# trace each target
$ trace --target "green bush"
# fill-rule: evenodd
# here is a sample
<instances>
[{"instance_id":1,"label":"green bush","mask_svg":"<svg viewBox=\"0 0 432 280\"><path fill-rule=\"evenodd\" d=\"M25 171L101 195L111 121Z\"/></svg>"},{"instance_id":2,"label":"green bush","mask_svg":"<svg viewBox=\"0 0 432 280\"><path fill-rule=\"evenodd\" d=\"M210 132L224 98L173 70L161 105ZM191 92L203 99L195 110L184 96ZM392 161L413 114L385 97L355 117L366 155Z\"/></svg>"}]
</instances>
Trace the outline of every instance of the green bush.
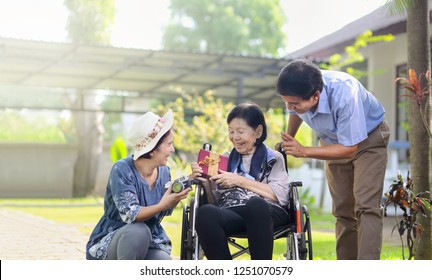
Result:
<instances>
[{"instance_id":1,"label":"green bush","mask_svg":"<svg viewBox=\"0 0 432 280\"><path fill-rule=\"evenodd\" d=\"M9 110L0 111L0 140L7 142L39 142L62 143L67 143L67 137L60 127L62 119L59 115L43 112L31 112L24 110L19 111Z\"/></svg>"}]
</instances>

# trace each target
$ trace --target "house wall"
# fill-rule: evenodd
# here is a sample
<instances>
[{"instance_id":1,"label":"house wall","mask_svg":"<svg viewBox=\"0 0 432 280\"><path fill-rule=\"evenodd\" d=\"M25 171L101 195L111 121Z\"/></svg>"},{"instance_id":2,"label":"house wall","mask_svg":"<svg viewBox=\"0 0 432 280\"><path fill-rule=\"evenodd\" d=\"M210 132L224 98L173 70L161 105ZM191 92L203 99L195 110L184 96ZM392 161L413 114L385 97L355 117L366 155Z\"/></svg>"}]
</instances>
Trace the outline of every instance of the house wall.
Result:
<instances>
[{"instance_id":1,"label":"house wall","mask_svg":"<svg viewBox=\"0 0 432 280\"><path fill-rule=\"evenodd\" d=\"M386 112L386 119L392 131L395 131L396 127L396 110L397 102L395 77L396 79L396 68L398 65L405 64L407 59L406 34L402 34L394 37L396 38L390 42L383 42L372 44L366 47L364 51L362 52L368 60L368 71L369 75L367 88L378 98L385 108ZM390 142L395 140L395 134L391 134Z\"/></svg>"},{"instance_id":2,"label":"house wall","mask_svg":"<svg viewBox=\"0 0 432 280\"><path fill-rule=\"evenodd\" d=\"M394 36L394 40L390 42L381 42L368 45L362 52L368 61L368 72L369 72L367 88L376 95L385 108L386 112L386 120L390 127L391 133L389 149L388 172L389 176L394 176L398 170L409 170L409 163L405 162L401 162L398 156L398 150L407 148L392 144L394 144L396 139L397 119L397 103L400 101L396 95L396 85L395 80L397 75L396 71L397 67L407 63L407 38L405 33Z\"/></svg>"},{"instance_id":3,"label":"house wall","mask_svg":"<svg viewBox=\"0 0 432 280\"><path fill-rule=\"evenodd\" d=\"M0 146L0 197L4 198L17 197L72 197L72 192L73 164L76 158L76 149L73 145L53 144L25 143L2 143Z\"/></svg>"}]
</instances>

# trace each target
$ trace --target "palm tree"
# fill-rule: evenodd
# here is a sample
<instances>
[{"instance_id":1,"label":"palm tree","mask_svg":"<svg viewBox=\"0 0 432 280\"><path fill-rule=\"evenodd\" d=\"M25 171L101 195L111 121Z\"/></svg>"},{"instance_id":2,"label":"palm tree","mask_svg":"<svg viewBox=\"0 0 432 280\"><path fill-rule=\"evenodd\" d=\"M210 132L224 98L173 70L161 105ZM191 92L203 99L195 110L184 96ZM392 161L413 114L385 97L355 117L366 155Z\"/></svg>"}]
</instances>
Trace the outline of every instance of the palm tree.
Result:
<instances>
[{"instance_id":1,"label":"palm tree","mask_svg":"<svg viewBox=\"0 0 432 280\"><path fill-rule=\"evenodd\" d=\"M429 1L425 0L390 0L386 3L394 11L407 14L407 63L408 69L412 69L417 73L426 73L431 67L430 44L429 25L430 27L429 8ZM411 175L414 181L414 192L431 191L432 165L432 140L423 124L418 104L413 100L409 100L408 105L408 119L409 129L408 134L410 145L410 153ZM423 226L425 230L419 240L415 256L416 259L432 259L431 254L432 250L431 241L431 211L429 210L426 217L422 216L418 217L418 222ZM432 124L431 116L432 100L429 93L427 115L429 129ZM426 86L426 81L422 81L422 87Z\"/></svg>"}]
</instances>

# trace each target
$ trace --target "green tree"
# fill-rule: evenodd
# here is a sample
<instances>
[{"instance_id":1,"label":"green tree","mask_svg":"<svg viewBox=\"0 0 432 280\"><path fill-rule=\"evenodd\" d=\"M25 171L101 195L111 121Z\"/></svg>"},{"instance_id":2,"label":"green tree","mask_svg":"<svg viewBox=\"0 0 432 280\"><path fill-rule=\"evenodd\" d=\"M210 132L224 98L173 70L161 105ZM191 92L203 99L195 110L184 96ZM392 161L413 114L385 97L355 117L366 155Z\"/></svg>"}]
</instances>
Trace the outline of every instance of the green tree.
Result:
<instances>
[{"instance_id":1,"label":"green tree","mask_svg":"<svg viewBox=\"0 0 432 280\"><path fill-rule=\"evenodd\" d=\"M428 1L422 0L390 0L387 2L392 12L407 13L407 63L408 69L412 69L417 73L425 73L431 68L430 43L430 35L429 28L430 24L429 13L429 5ZM414 99L407 100L408 106L408 134L410 145L410 155L411 173L414 183L414 192L419 193L425 191L431 191L432 181L432 141L423 123L419 108ZM425 230L419 240L415 257L417 259L432 259L431 230L431 210L428 209L426 217L420 216L418 222L423 226ZM430 127L432 125L431 116L432 100L429 93L427 113ZM426 80L422 80L422 88L426 86Z\"/></svg>"},{"instance_id":2,"label":"green tree","mask_svg":"<svg viewBox=\"0 0 432 280\"><path fill-rule=\"evenodd\" d=\"M286 37L282 29L286 19L278 0L256 0L252 1L244 0L170 0L171 18L170 22L165 28L162 43L164 49L180 51L195 51L213 53L252 55L262 56L266 55L277 56L284 46Z\"/></svg>"},{"instance_id":3,"label":"green tree","mask_svg":"<svg viewBox=\"0 0 432 280\"><path fill-rule=\"evenodd\" d=\"M66 28L68 33L68 37L73 43L96 44L102 44L109 45L111 38L111 33L114 21L115 11L115 0L64 0L65 5L69 11L69 15Z\"/></svg>"},{"instance_id":4,"label":"green tree","mask_svg":"<svg viewBox=\"0 0 432 280\"><path fill-rule=\"evenodd\" d=\"M345 52L342 54L338 53L331 55L327 63L323 63L319 66L323 69L330 69L335 70L344 71L352 75L358 79L361 79L362 77L367 75L367 72L355 68L356 64L364 61L364 57L362 53L361 54L361 49L367 47L369 44L379 42L388 42L394 40L394 36L390 34L382 35L374 35L371 30L367 30L357 37L353 44L345 47Z\"/></svg>"},{"instance_id":5,"label":"green tree","mask_svg":"<svg viewBox=\"0 0 432 280\"><path fill-rule=\"evenodd\" d=\"M74 169L73 197L82 197L91 194L95 187L99 158L102 151L103 139L103 127L102 122L103 116L103 112L79 111L74 111L73 114L77 135L78 154ZM69 11L67 26L68 39L72 42L86 44L108 44L110 41L110 35L111 29L114 23L115 7L115 0L64 0L65 5ZM86 93L85 91L76 91L77 97L75 102L79 104ZM96 102L93 98L90 102Z\"/></svg>"}]
</instances>

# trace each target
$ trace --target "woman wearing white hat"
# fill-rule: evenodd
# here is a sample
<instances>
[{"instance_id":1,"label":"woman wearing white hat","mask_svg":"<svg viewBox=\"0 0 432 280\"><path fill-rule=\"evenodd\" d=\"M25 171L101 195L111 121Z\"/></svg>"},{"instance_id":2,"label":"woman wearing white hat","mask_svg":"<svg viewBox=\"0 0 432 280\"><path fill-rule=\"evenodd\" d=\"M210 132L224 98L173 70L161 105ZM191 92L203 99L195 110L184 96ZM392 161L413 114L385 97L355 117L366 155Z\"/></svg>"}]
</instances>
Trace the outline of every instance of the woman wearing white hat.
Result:
<instances>
[{"instance_id":1,"label":"woman wearing white hat","mask_svg":"<svg viewBox=\"0 0 432 280\"><path fill-rule=\"evenodd\" d=\"M172 213L173 209L178 202L186 197L190 189L186 189L178 193L173 193L170 186L167 190L164 186L171 181L170 170L167 164L170 154L174 152L172 128L173 124L173 115L171 110L161 117L149 111L134 121L128 133L128 140L133 146L134 152L132 156L117 161L112 168L107 186L104 202L104 213L91 234L86 247L86 259L170 259L171 242L160 223L163 217Z\"/></svg>"}]
</instances>

